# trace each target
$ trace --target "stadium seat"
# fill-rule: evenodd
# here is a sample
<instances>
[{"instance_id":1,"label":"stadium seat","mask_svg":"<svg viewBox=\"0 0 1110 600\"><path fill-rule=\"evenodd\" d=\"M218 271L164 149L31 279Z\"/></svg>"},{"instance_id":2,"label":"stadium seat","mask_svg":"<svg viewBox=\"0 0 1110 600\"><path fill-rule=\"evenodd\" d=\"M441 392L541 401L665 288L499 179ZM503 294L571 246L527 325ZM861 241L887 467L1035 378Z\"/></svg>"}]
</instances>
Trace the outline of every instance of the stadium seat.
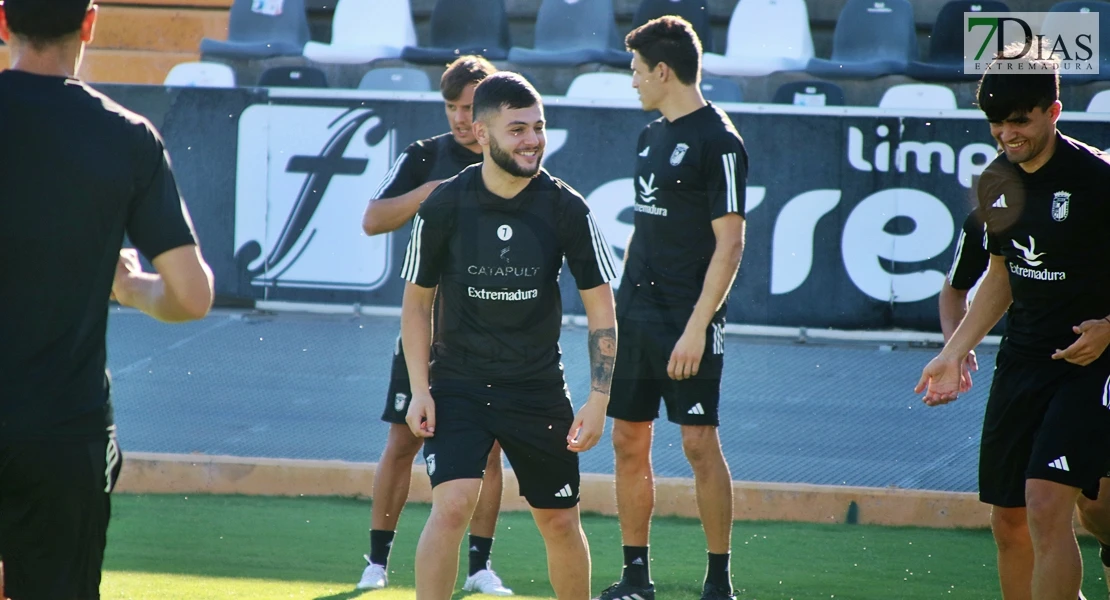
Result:
<instances>
[{"instance_id":1,"label":"stadium seat","mask_svg":"<svg viewBox=\"0 0 1110 600\"><path fill-rule=\"evenodd\" d=\"M305 45L303 55L313 61L329 64L355 64L372 62L379 59L400 58L403 47L416 44L416 34L409 0L338 0L334 13L331 43L309 42Z\"/></svg>"},{"instance_id":2,"label":"stadium seat","mask_svg":"<svg viewBox=\"0 0 1110 600\"><path fill-rule=\"evenodd\" d=\"M202 55L220 56L229 58L256 59L284 56L300 56L310 37L304 0L234 0L230 10L228 28L228 39L224 41L202 38L200 49ZM280 10L275 14L271 14L274 10Z\"/></svg>"},{"instance_id":3,"label":"stadium seat","mask_svg":"<svg viewBox=\"0 0 1110 600\"><path fill-rule=\"evenodd\" d=\"M1095 0L1067 0L1053 5L1048 12L1052 13L1063 12L1098 12L1100 41L1098 50L1100 59L1099 74L1073 74L1061 70L1061 84L1076 85L1095 81L1110 80L1110 36L1102 32L1110 32L1110 2ZM1050 19L1052 15L1050 14L1046 20Z\"/></svg>"},{"instance_id":4,"label":"stadium seat","mask_svg":"<svg viewBox=\"0 0 1110 600\"><path fill-rule=\"evenodd\" d=\"M633 28L638 27L653 19L667 15L677 15L690 22L699 38L703 48L703 52L711 52L713 48L713 40L709 9L707 0L641 0L633 18Z\"/></svg>"},{"instance_id":5,"label":"stadium seat","mask_svg":"<svg viewBox=\"0 0 1110 600\"><path fill-rule=\"evenodd\" d=\"M908 0L848 0L840 14L834 30L832 55L830 59L811 58L805 70L815 76L827 78L874 78L886 75L904 73L909 65L917 56L917 43L913 8Z\"/></svg>"},{"instance_id":6,"label":"stadium seat","mask_svg":"<svg viewBox=\"0 0 1110 600\"><path fill-rule=\"evenodd\" d=\"M931 34L928 60L910 62L905 74L922 81L952 82L979 79L977 74L964 74L963 26L965 12L1011 12L1006 4L997 0L951 0L942 7L933 26Z\"/></svg>"},{"instance_id":7,"label":"stadium seat","mask_svg":"<svg viewBox=\"0 0 1110 600\"><path fill-rule=\"evenodd\" d=\"M620 73L595 72L580 74L572 81L565 95L569 98L638 100L639 96L636 89L632 87L632 75Z\"/></svg>"},{"instance_id":8,"label":"stadium seat","mask_svg":"<svg viewBox=\"0 0 1110 600\"><path fill-rule=\"evenodd\" d=\"M743 97L742 90L737 82L730 79L718 77L707 77L703 76L700 85L701 91L704 98L712 102L743 102Z\"/></svg>"},{"instance_id":9,"label":"stadium seat","mask_svg":"<svg viewBox=\"0 0 1110 600\"><path fill-rule=\"evenodd\" d=\"M204 62L186 62L174 66L167 75L164 81L164 86L191 87L230 88L235 87L235 74L231 67L222 63Z\"/></svg>"},{"instance_id":10,"label":"stadium seat","mask_svg":"<svg viewBox=\"0 0 1110 600\"><path fill-rule=\"evenodd\" d=\"M923 84L902 84L893 86L886 90L879 103L879 108L908 109L949 110L957 109L956 97L951 89L943 85L921 83Z\"/></svg>"},{"instance_id":11,"label":"stadium seat","mask_svg":"<svg viewBox=\"0 0 1110 600\"><path fill-rule=\"evenodd\" d=\"M412 91L432 91L431 83L427 74L419 69L407 68L379 68L371 70L364 75L358 85L358 89L367 90Z\"/></svg>"},{"instance_id":12,"label":"stadium seat","mask_svg":"<svg viewBox=\"0 0 1110 600\"><path fill-rule=\"evenodd\" d=\"M328 88L327 78L324 72L312 67L300 67L281 66L268 68L260 75L259 86L264 87Z\"/></svg>"},{"instance_id":13,"label":"stadium seat","mask_svg":"<svg viewBox=\"0 0 1110 600\"><path fill-rule=\"evenodd\" d=\"M713 74L729 76L762 76L778 71L803 70L814 56L814 49L805 0L741 0L736 5L729 23L725 55L705 53L703 57L703 70Z\"/></svg>"},{"instance_id":14,"label":"stadium seat","mask_svg":"<svg viewBox=\"0 0 1110 600\"><path fill-rule=\"evenodd\" d=\"M1086 109L1087 112L1110 113L1110 90L1104 90L1095 94L1091 99Z\"/></svg>"},{"instance_id":15,"label":"stadium seat","mask_svg":"<svg viewBox=\"0 0 1110 600\"><path fill-rule=\"evenodd\" d=\"M446 64L461 55L473 54L483 56L490 60L507 60L511 40L507 10L503 0L437 0L432 12L430 43L429 47L418 47L413 43L404 48L401 55L402 60L418 64Z\"/></svg>"},{"instance_id":16,"label":"stadium seat","mask_svg":"<svg viewBox=\"0 0 1110 600\"><path fill-rule=\"evenodd\" d=\"M845 97L844 90L835 83L819 81L799 81L782 84L776 91L771 102L778 104L789 104L803 106L845 106Z\"/></svg>"},{"instance_id":17,"label":"stadium seat","mask_svg":"<svg viewBox=\"0 0 1110 600\"><path fill-rule=\"evenodd\" d=\"M535 66L575 66L588 63L600 63L617 67L629 67L633 56L625 51L617 30L612 0L543 0L536 17L534 49L514 47L509 51L509 61L520 65Z\"/></svg>"}]
</instances>

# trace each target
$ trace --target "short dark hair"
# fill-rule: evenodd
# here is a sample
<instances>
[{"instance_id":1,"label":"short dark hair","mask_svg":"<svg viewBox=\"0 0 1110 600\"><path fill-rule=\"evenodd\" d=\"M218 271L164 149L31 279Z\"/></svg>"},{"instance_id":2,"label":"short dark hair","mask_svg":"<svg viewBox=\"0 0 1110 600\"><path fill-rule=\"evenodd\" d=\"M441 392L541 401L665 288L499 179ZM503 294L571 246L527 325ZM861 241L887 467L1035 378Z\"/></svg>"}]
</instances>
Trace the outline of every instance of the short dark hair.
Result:
<instances>
[{"instance_id":1,"label":"short dark hair","mask_svg":"<svg viewBox=\"0 0 1110 600\"><path fill-rule=\"evenodd\" d=\"M92 0L5 0L3 5L8 25L13 35L26 40L34 46L47 45L79 31L86 14L92 5Z\"/></svg>"},{"instance_id":2,"label":"short dark hair","mask_svg":"<svg viewBox=\"0 0 1110 600\"><path fill-rule=\"evenodd\" d=\"M447 66L446 71L442 74L440 82L440 91L445 100L453 101L459 98L467 85L479 83L491 74L497 72L497 68L484 57L472 55L464 55L455 60Z\"/></svg>"},{"instance_id":3,"label":"short dark hair","mask_svg":"<svg viewBox=\"0 0 1110 600\"><path fill-rule=\"evenodd\" d=\"M977 103L990 122L1002 122L1014 114L1025 114L1036 108L1046 110L1059 99L1059 62L1044 45L1039 53L1034 46L1020 58L1002 58L1002 56L1017 56L1025 45L1019 42L1007 46L1001 54L996 54L989 67L980 80L977 92Z\"/></svg>"},{"instance_id":4,"label":"short dark hair","mask_svg":"<svg viewBox=\"0 0 1110 600\"><path fill-rule=\"evenodd\" d=\"M701 68L702 45L692 25L681 17L668 15L651 20L630 32L625 39L626 48L630 51L637 51L649 68L653 69L661 62L667 64L674 72L679 81L687 85L692 85L697 82Z\"/></svg>"},{"instance_id":5,"label":"short dark hair","mask_svg":"<svg viewBox=\"0 0 1110 600\"><path fill-rule=\"evenodd\" d=\"M502 71L493 74L484 79L477 87L475 91L473 107L473 118L476 122L491 113L498 112L504 108L513 109L527 108L541 103L540 95L530 83L520 74L506 71Z\"/></svg>"}]
</instances>

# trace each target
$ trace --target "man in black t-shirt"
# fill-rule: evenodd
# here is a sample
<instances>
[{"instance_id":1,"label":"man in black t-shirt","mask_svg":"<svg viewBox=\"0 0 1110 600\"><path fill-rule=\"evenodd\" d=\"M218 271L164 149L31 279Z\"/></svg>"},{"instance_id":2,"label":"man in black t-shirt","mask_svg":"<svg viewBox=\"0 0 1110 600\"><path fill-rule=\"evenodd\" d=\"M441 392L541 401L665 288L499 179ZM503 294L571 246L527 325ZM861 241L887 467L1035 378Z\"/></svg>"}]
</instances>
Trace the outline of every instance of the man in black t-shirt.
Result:
<instances>
[{"instance_id":1,"label":"man in black t-shirt","mask_svg":"<svg viewBox=\"0 0 1110 600\"><path fill-rule=\"evenodd\" d=\"M681 426L683 447L696 479L699 512L707 539L708 565L702 599L720 600L733 598L729 569L733 501L731 476L718 438L718 408L723 365L726 300L738 269L743 249L745 195L748 158L743 142L726 113L703 100L698 84L701 56L701 44L689 23L677 17L661 17L633 31L625 40L633 55L633 81L645 110L659 110L663 116L645 127L637 143L635 229L628 247L617 303L622 350L617 357L609 416L614 417L613 440L616 457L616 487L624 554L622 579L601 593L600 600L616 600L630 597L655 598L649 572L648 541L654 494L650 453L654 420L659 416L660 396L665 401L669 421Z\"/></svg>"},{"instance_id":2,"label":"man in black t-shirt","mask_svg":"<svg viewBox=\"0 0 1110 600\"><path fill-rule=\"evenodd\" d=\"M463 56L452 62L441 76L440 87L451 132L414 142L397 158L364 213L363 228L368 235L392 232L413 218L421 204L440 183L482 160L481 148L472 132L472 105L475 86L497 69L483 57ZM387 564L400 514L408 498L413 461L423 442L421 438L413 436L405 422L411 392L401 340L398 335L382 419L391 424L385 447L375 472L370 537L370 553L365 556L367 565L357 586L361 589L380 589L387 585ZM481 494L472 519L469 543L469 571L463 589L498 596L513 595L491 568L490 557L502 495L502 465L500 447L495 445L489 456Z\"/></svg>"},{"instance_id":3,"label":"man in black t-shirt","mask_svg":"<svg viewBox=\"0 0 1110 600\"><path fill-rule=\"evenodd\" d=\"M1058 76L1053 64L1025 58L1024 74L993 67L982 78L976 98L1005 154L994 160L982 174L977 191L978 209L986 224L990 263L970 310L940 354L926 366L916 389L930 406L952 402L971 382L960 366L967 354L1008 310L1005 338L999 352L983 424L979 476L980 499L992 506L992 529L997 543L1000 579L1004 598L1072 599L1078 597L1082 567L1072 525L1075 504L1095 499L1110 456L1110 356L1104 352L1110 340L1110 160L1102 152L1058 132ZM1008 49L1010 57L1020 54L1020 46ZM1050 56L1047 50L1025 56Z\"/></svg>"},{"instance_id":4,"label":"man in black t-shirt","mask_svg":"<svg viewBox=\"0 0 1110 600\"><path fill-rule=\"evenodd\" d=\"M203 261L160 136L145 119L121 107L75 78L85 43L91 41L97 12L88 0L7 0L0 9L0 37L11 47L11 69L0 74L0 256L0 390L0 599L98 599L112 491L122 462L111 406L105 342L109 297L163 321L174 322L203 318L213 300L212 273ZM143 273L135 249L120 250L125 235L154 264L157 274Z\"/></svg>"},{"instance_id":5,"label":"man in black t-shirt","mask_svg":"<svg viewBox=\"0 0 1110 600\"><path fill-rule=\"evenodd\" d=\"M474 129L485 159L439 186L418 209L401 274L407 281L402 310L402 336L413 394L406 419L413 433L425 439L424 456L433 489L432 512L419 541L416 559L416 599L449 600L457 571L457 548L482 486L482 471L493 443L501 443L546 544L552 586L559 600L587 600L590 590L590 559L578 509L580 479L577 453L594 447L602 435L616 346L614 303L610 285L614 270L607 244L581 195L540 168L546 139L543 109L538 93L517 73L496 73L477 85L474 98ZM579 289L589 325L591 391L585 405L574 415L564 377L559 346L562 306L558 277L565 258ZM435 334L432 329L433 297L436 301Z\"/></svg>"}]
</instances>

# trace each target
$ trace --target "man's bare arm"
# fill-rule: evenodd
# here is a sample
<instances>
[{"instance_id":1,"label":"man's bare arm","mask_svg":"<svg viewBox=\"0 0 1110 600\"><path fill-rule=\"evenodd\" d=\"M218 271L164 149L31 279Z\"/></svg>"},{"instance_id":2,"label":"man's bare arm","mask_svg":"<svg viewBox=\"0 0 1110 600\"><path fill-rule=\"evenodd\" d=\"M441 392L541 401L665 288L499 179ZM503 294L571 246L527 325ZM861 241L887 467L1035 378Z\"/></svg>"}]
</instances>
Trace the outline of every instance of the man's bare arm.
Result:
<instances>
[{"instance_id":1,"label":"man's bare arm","mask_svg":"<svg viewBox=\"0 0 1110 600\"><path fill-rule=\"evenodd\" d=\"M939 296L938 306L941 327L945 342L949 340L966 315L968 308L968 290L960 290L952 287L950 283L946 280L942 286Z\"/></svg>"},{"instance_id":2,"label":"man's bare arm","mask_svg":"<svg viewBox=\"0 0 1110 600\"><path fill-rule=\"evenodd\" d=\"M413 219L421 204L443 180L432 180L406 193L396 197L375 199L370 201L364 213L362 224L364 232L368 235L375 235L394 231Z\"/></svg>"},{"instance_id":3,"label":"man's bare arm","mask_svg":"<svg viewBox=\"0 0 1110 600\"><path fill-rule=\"evenodd\" d=\"M590 357L591 391L609 396L617 346L617 335L615 321L615 311L612 290L608 283L591 289L580 291L587 318L589 330L588 348Z\"/></svg>"},{"instance_id":4,"label":"man's bare arm","mask_svg":"<svg viewBox=\"0 0 1110 600\"><path fill-rule=\"evenodd\" d=\"M436 288L426 288L406 281L402 304L401 327L402 341L411 388L415 394L419 391L426 392L429 388L429 374L430 348L432 339L432 307Z\"/></svg>"},{"instance_id":5,"label":"man's bare arm","mask_svg":"<svg viewBox=\"0 0 1110 600\"><path fill-rule=\"evenodd\" d=\"M200 319L207 315L214 301L214 285L212 271L202 257L198 246L189 244L163 252L151 261L157 273L143 272L135 249L121 249L111 296L123 305L134 307L156 319L167 322L181 322Z\"/></svg>"},{"instance_id":6,"label":"man's bare arm","mask_svg":"<svg viewBox=\"0 0 1110 600\"><path fill-rule=\"evenodd\" d=\"M1012 297L1005 260L1002 256L992 255L987 271L976 295L976 301L972 303L966 314L947 342L941 356L957 360L963 360L967 353L975 348L1005 314L1012 302Z\"/></svg>"},{"instance_id":7,"label":"man's bare arm","mask_svg":"<svg viewBox=\"0 0 1110 600\"><path fill-rule=\"evenodd\" d=\"M745 233L745 218L737 214L730 213L711 221L716 241L716 246L705 275L701 293L687 325L688 330L705 331L730 290L735 279L743 253Z\"/></svg>"}]
</instances>

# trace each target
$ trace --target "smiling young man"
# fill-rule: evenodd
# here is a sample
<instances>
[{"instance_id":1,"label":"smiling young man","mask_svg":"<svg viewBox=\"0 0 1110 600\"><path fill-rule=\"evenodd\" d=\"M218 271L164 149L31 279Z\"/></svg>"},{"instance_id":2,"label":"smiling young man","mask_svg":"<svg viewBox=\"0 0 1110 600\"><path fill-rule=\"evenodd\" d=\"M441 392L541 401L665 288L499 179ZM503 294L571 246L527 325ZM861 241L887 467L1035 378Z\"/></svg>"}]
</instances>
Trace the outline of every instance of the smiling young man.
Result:
<instances>
[{"instance_id":1,"label":"smiling young man","mask_svg":"<svg viewBox=\"0 0 1110 600\"><path fill-rule=\"evenodd\" d=\"M1009 309L1006 334L999 352L983 424L979 473L980 500L992 506L991 524L998 549L998 567L1004 600L1072 600L1078 597L1082 568L1072 522L1077 499L1081 506L1097 497L1110 455L1110 356L1104 352L1110 340L1110 161L1101 151L1059 133L1055 125L1060 114L1058 74L1040 69L1037 74L1016 74L1011 70L986 72L976 95L996 140L1004 152L984 170L978 188L978 209L986 224L990 262L974 302L938 357L926 366L916 389L930 406L952 402L971 382L961 366L966 356Z\"/></svg>"},{"instance_id":2,"label":"smiling young man","mask_svg":"<svg viewBox=\"0 0 1110 600\"><path fill-rule=\"evenodd\" d=\"M501 72L480 82L474 93L474 133L484 152L483 164L470 167L438 187L418 209L401 274L407 280L402 309L402 336L413 394L406 421L414 434L425 439L424 456L433 487L432 512L419 540L416 559L416 599L448 600L457 574L458 545L482 488L482 471L492 444L499 442L515 473L546 546L550 579L558 600L588 600L590 589L590 558L580 519L578 454L595 446L602 435L616 346L614 303L609 282L615 275L608 246L581 195L540 168L546 141L543 105L537 92L520 75ZM577 284L588 321L592 390L576 417L564 381L559 344L562 308L558 278L564 257ZM435 332L432 337L432 304L438 293Z\"/></svg>"},{"instance_id":3,"label":"smiling young man","mask_svg":"<svg viewBox=\"0 0 1110 600\"><path fill-rule=\"evenodd\" d=\"M441 77L440 85L450 132L413 143L398 157L366 209L363 218L363 230L369 235L391 232L411 220L421 204L438 185L467 167L482 162L482 150L472 130L472 106L475 87L497 69L481 56L462 56L449 64ZM389 434L375 474L371 516L370 553L365 556L367 563L357 587L361 589L379 589L388 585L387 566L398 521L409 494L413 461L423 442L409 431L405 418L412 395L401 340L398 336L392 363L390 382L381 419L390 424ZM501 503L503 474L500 447L495 445L488 458L481 495L472 519L469 543L469 570L463 589L498 596L513 595L492 568L490 557Z\"/></svg>"},{"instance_id":4,"label":"smiling young man","mask_svg":"<svg viewBox=\"0 0 1110 600\"><path fill-rule=\"evenodd\" d=\"M0 597L15 600L90 600L98 598L111 506L110 495L119 474L122 458L113 417L110 379L105 369L109 298L167 323L204 318L213 303L212 273L203 259L161 137L150 123L76 79L85 45L92 41L98 9L88 0L7 0L0 8L0 36L11 48L11 68L0 73L0 338L0 470ZM136 249L121 249L125 236L152 262L157 273L143 273Z\"/></svg>"},{"instance_id":5,"label":"smiling young man","mask_svg":"<svg viewBox=\"0 0 1110 600\"><path fill-rule=\"evenodd\" d=\"M703 99L699 88L701 45L689 22L670 16L650 21L627 36L626 45L633 53L633 86L638 90L644 111L659 110L663 116L643 129L637 145L635 222L617 302L622 351L618 354L608 415L614 418L613 441L615 453L617 501L625 564L621 579L600 594L600 600L652 599L656 596L649 572L648 544L654 496L651 450L654 420L659 417L660 397L665 401L669 421L680 425L684 452L694 472L697 504L707 542L708 562L702 600L723 600L733 598L729 571L733 497L731 477L718 437L720 386L724 360L724 328L727 298L741 259L744 237L744 204L748 159L744 143L726 114Z\"/></svg>"}]
</instances>

